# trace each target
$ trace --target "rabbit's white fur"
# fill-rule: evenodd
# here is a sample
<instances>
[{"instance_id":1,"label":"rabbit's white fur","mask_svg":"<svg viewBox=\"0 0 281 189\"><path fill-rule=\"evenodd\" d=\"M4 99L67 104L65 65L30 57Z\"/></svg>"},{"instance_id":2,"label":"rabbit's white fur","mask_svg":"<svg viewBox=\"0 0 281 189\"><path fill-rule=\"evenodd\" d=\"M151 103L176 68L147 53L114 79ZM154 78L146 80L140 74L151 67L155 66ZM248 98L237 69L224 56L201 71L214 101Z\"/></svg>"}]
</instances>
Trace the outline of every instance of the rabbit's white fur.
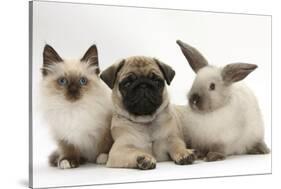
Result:
<instances>
[{"instance_id":1,"label":"rabbit's white fur","mask_svg":"<svg viewBox=\"0 0 281 189\"><path fill-rule=\"evenodd\" d=\"M228 155L251 153L263 154L269 152L269 150L264 142L264 127L261 112L256 98L252 91L242 83L240 81L258 67L254 64L240 63L229 64L221 68L209 65L207 61L199 51L193 47L179 40L176 42L180 47L184 55L191 67L197 75L190 90L188 95L189 101L189 106L181 107L177 107L183 122L183 130L186 142L190 143L191 147L203 152L203 158L205 155L208 161L213 161L221 159Z\"/></svg>"},{"instance_id":2,"label":"rabbit's white fur","mask_svg":"<svg viewBox=\"0 0 281 189\"><path fill-rule=\"evenodd\" d=\"M255 96L248 87L241 83L235 83L229 87L230 96L227 103L223 106L211 112L203 113L192 110L190 106L180 107L180 111L184 113L183 120L183 128L185 139L192 142L192 147L207 148L212 146L210 145L222 145L224 150L225 155L240 154L244 154L257 143L263 141L264 131L262 116Z\"/></svg>"}]
</instances>

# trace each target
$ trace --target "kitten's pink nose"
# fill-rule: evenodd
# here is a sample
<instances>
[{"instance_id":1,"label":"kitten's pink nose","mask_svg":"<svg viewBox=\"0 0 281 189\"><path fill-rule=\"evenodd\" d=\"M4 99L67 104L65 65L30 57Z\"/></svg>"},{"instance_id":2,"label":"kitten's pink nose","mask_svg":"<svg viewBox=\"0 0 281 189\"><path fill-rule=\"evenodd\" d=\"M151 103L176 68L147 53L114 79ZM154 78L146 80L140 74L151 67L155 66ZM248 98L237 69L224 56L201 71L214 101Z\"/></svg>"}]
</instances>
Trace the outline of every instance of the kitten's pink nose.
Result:
<instances>
[{"instance_id":1,"label":"kitten's pink nose","mask_svg":"<svg viewBox=\"0 0 281 189\"><path fill-rule=\"evenodd\" d=\"M74 84L70 84L67 89L67 91L66 96L68 100L73 102L81 98L81 95L79 90L79 86L78 86Z\"/></svg>"},{"instance_id":2,"label":"kitten's pink nose","mask_svg":"<svg viewBox=\"0 0 281 189\"><path fill-rule=\"evenodd\" d=\"M75 85L70 85L68 89L70 92L74 92L78 90L78 87Z\"/></svg>"}]
</instances>

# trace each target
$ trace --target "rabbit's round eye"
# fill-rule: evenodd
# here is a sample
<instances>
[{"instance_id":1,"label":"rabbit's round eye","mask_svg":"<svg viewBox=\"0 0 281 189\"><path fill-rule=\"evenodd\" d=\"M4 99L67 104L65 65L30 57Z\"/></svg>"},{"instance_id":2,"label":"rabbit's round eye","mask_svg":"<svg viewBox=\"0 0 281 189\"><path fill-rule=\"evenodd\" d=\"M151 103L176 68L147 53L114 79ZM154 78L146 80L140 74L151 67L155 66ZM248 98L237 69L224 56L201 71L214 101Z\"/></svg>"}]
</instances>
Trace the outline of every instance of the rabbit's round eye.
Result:
<instances>
[{"instance_id":1,"label":"rabbit's round eye","mask_svg":"<svg viewBox=\"0 0 281 189\"><path fill-rule=\"evenodd\" d=\"M62 86L67 85L68 81L65 77L62 77L57 80L58 84Z\"/></svg>"},{"instance_id":2,"label":"rabbit's round eye","mask_svg":"<svg viewBox=\"0 0 281 189\"><path fill-rule=\"evenodd\" d=\"M211 83L209 87L210 90L215 90L215 84L213 83Z\"/></svg>"},{"instance_id":3,"label":"rabbit's round eye","mask_svg":"<svg viewBox=\"0 0 281 189\"><path fill-rule=\"evenodd\" d=\"M86 79L88 78L82 77L81 77L79 81L80 85L86 85L88 80Z\"/></svg>"}]
</instances>

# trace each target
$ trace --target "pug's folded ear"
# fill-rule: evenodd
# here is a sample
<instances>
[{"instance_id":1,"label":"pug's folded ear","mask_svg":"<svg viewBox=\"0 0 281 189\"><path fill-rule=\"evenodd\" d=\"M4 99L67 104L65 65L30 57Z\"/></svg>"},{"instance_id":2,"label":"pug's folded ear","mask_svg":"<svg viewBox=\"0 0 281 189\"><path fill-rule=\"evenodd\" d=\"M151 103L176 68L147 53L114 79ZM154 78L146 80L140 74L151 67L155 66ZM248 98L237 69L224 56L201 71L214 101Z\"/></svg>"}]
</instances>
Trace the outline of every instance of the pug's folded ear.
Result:
<instances>
[{"instance_id":1,"label":"pug's folded ear","mask_svg":"<svg viewBox=\"0 0 281 189\"><path fill-rule=\"evenodd\" d=\"M175 75L175 71L168 65L162 62L157 59L154 58L155 63L156 62L164 76L165 79L168 85L170 85L170 84L173 79Z\"/></svg>"},{"instance_id":2,"label":"pug's folded ear","mask_svg":"<svg viewBox=\"0 0 281 189\"><path fill-rule=\"evenodd\" d=\"M119 62L109 67L101 73L100 77L112 90L114 87L114 86L116 79L118 73L124 64L125 63L125 59L124 59Z\"/></svg>"}]
</instances>

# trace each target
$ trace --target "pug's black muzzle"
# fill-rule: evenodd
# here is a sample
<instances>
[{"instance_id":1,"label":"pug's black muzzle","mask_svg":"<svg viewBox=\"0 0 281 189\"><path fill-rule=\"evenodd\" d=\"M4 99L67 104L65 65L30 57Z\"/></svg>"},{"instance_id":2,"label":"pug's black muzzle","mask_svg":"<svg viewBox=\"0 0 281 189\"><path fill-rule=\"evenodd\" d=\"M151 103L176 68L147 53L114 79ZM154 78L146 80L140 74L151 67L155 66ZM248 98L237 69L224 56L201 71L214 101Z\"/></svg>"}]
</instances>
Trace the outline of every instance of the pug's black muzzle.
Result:
<instances>
[{"instance_id":1,"label":"pug's black muzzle","mask_svg":"<svg viewBox=\"0 0 281 189\"><path fill-rule=\"evenodd\" d=\"M123 103L127 111L131 113L132 114L139 116L144 115L150 115L154 113L159 108L162 103L162 95L164 86L164 82L162 79L158 78L151 79L143 77L139 77L133 81L129 79L124 79L119 85L119 89L122 95L123 99Z\"/></svg>"}]
</instances>

